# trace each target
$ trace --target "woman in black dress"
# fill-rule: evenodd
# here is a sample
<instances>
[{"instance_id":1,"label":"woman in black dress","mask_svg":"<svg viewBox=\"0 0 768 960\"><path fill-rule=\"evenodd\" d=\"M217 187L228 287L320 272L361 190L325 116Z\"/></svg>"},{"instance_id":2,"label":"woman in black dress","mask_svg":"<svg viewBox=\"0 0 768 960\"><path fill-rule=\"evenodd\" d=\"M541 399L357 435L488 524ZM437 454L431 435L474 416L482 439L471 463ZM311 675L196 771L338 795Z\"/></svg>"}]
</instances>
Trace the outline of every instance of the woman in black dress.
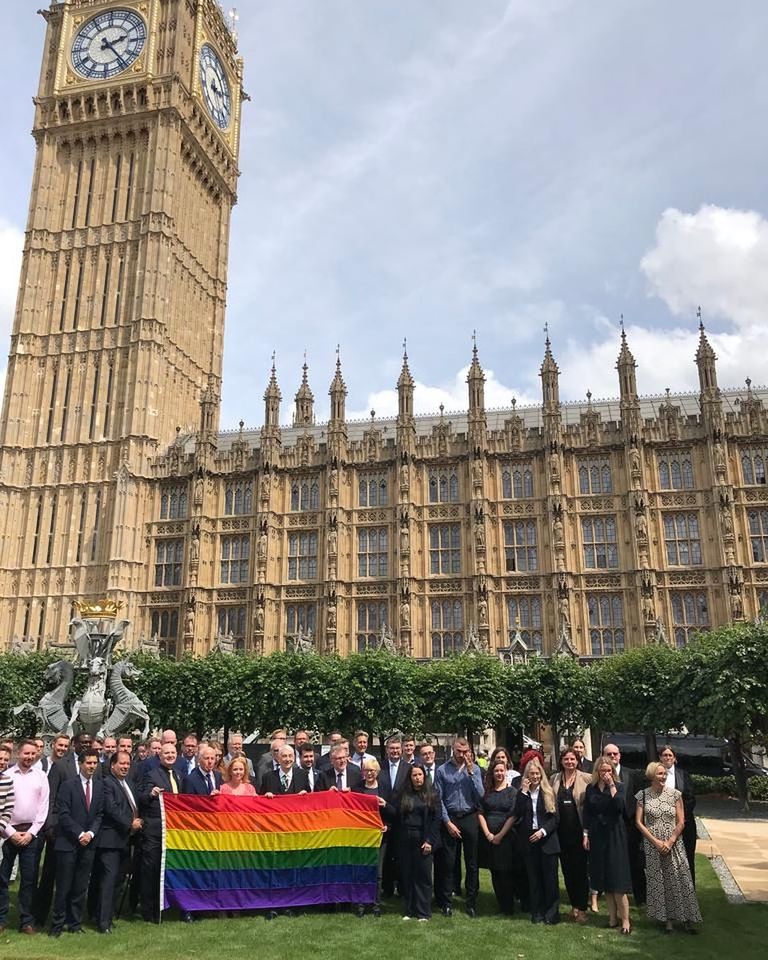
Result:
<instances>
[{"instance_id":1,"label":"woman in black dress","mask_svg":"<svg viewBox=\"0 0 768 960\"><path fill-rule=\"evenodd\" d=\"M487 842L487 862L490 869L494 892L502 915L514 914L514 896L513 871L515 855L514 811L517 789L507 786L507 768L505 760L497 760L487 771L485 779L485 792L478 817L481 834Z\"/></svg>"},{"instance_id":2,"label":"woman in black dress","mask_svg":"<svg viewBox=\"0 0 768 960\"><path fill-rule=\"evenodd\" d=\"M617 927L620 919L622 933L629 934L631 930L628 899L627 895L632 889L624 815L625 809L624 786L616 780L615 767L611 761L604 757L595 762L591 782L586 789L583 810L583 826L584 848L588 851L591 888L605 892L609 918L609 928Z\"/></svg>"},{"instance_id":3,"label":"woman in black dress","mask_svg":"<svg viewBox=\"0 0 768 960\"><path fill-rule=\"evenodd\" d=\"M578 769L579 760L574 750L569 747L560 753L559 770L552 778L552 786L557 798L559 819L558 836L560 843L560 862L567 893L572 907L570 916L575 921L582 924L587 922L587 910L589 891L587 856L583 843L582 815L586 789L590 782L590 777Z\"/></svg>"},{"instance_id":4,"label":"woman in black dress","mask_svg":"<svg viewBox=\"0 0 768 960\"><path fill-rule=\"evenodd\" d=\"M396 810L392 803L391 790L387 784L379 781L380 765L374 757L368 757L363 761L362 768L363 779L354 791L377 797L382 824L382 838L379 850L377 881L377 897L372 909L372 915L379 917L381 912L382 884L382 872L388 844L388 832L396 820ZM357 916L363 917L366 908L362 905L358 905L356 909Z\"/></svg>"},{"instance_id":5,"label":"woman in black dress","mask_svg":"<svg viewBox=\"0 0 768 960\"><path fill-rule=\"evenodd\" d=\"M433 854L438 842L440 825L439 804L434 790L427 781L422 767L414 765L410 768L408 777L401 793L398 806L398 853L401 872L400 883L403 902L403 919L430 920L431 914Z\"/></svg>"}]
</instances>

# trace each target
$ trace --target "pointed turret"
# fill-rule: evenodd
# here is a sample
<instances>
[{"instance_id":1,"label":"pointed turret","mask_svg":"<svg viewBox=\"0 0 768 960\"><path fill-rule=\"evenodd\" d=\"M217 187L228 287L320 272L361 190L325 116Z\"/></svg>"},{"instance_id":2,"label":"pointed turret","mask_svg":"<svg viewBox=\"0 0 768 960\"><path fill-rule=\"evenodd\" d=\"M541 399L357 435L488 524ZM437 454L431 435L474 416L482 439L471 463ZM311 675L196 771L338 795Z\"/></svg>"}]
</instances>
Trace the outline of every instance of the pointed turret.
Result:
<instances>
[{"instance_id":1,"label":"pointed turret","mask_svg":"<svg viewBox=\"0 0 768 960\"><path fill-rule=\"evenodd\" d=\"M559 394L559 369L552 354L550 340L545 326L546 337L545 342L545 353L540 372L542 383L542 401L544 434L547 441L550 445L560 443L562 428Z\"/></svg>"},{"instance_id":2,"label":"pointed turret","mask_svg":"<svg viewBox=\"0 0 768 960\"><path fill-rule=\"evenodd\" d=\"M278 448L281 443L280 422L280 404L282 397L276 377L275 355L273 352L270 378L264 394L265 410L264 425L261 432L262 439L261 444L261 452L263 461L268 464L276 462Z\"/></svg>"},{"instance_id":3,"label":"pointed turret","mask_svg":"<svg viewBox=\"0 0 768 960\"><path fill-rule=\"evenodd\" d=\"M328 435L329 445L334 448L334 452L338 455L340 452L337 448L340 442L345 441L347 437L347 429L345 419L345 405L347 394L347 389L342 375L339 351L338 345L336 351L336 367L334 376L329 389L330 403L330 417L328 429Z\"/></svg>"},{"instance_id":4,"label":"pointed turret","mask_svg":"<svg viewBox=\"0 0 768 960\"><path fill-rule=\"evenodd\" d=\"M220 397L218 382L214 375L210 373L206 386L201 393L200 404L200 427L196 442L195 454L197 465L206 466L215 453L218 443L218 428Z\"/></svg>"},{"instance_id":5,"label":"pointed turret","mask_svg":"<svg viewBox=\"0 0 768 960\"><path fill-rule=\"evenodd\" d=\"M616 365L619 377L621 421L624 434L629 438L637 437L640 427L640 408L637 390L636 375L636 362L628 346L623 317L621 317L621 340L620 351Z\"/></svg>"},{"instance_id":6,"label":"pointed turret","mask_svg":"<svg viewBox=\"0 0 768 960\"><path fill-rule=\"evenodd\" d=\"M303 371L301 384L295 396L295 410L293 420L294 426L308 426L314 424L315 420L314 411L314 396L308 382L308 367L305 353L305 358L302 370Z\"/></svg>"},{"instance_id":7,"label":"pointed turret","mask_svg":"<svg viewBox=\"0 0 768 960\"><path fill-rule=\"evenodd\" d=\"M398 413L396 426L398 446L411 453L415 440L414 401L414 381L408 365L407 345L404 339L403 344L403 359L401 372L397 382L398 400Z\"/></svg>"},{"instance_id":8,"label":"pointed turret","mask_svg":"<svg viewBox=\"0 0 768 960\"><path fill-rule=\"evenodd\" d=\"M484 450L486 446L487 436L487 425L484 401L484 391L485 377L478 358L476 335L473 331L473 343L472 358L467 377L469 399L468 426L470 445L473 451Z\"/></svg>"},{"instance_id":9,"label":"pointed turret","mask_svg":"<svg viewBox=\"0 0 768 960\"><path fill-rule=\"evenodd\" d=\"M720 429L722 422L722 403L717 381L716 361L717 357L707 338L702 318L701 307L696 311L699 322L699 341L695 359L698 369L700 388L700 401L703 419L709 429L714 430Z\"/></svg>"}]
</instances>

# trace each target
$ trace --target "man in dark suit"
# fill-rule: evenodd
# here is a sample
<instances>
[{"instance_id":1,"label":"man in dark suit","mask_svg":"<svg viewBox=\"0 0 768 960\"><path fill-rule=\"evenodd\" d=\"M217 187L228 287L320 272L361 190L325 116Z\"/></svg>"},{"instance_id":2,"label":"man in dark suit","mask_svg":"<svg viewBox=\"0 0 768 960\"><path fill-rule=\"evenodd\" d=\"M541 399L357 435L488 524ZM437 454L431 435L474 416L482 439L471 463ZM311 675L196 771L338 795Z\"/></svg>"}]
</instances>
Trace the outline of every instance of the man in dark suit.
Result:
<instances>
[{"instance_id":1,"label":"man in dark suit","mask_svg":"<svg viewBox=\"0 0 768 960\"><path fill-rule=\"evenodd\" d=\"M331 755L331 769L321 773L316 791L323 791L332 789L346 792L353 789L363 780L359 768L349 762L349 754L348 747L341 743L333 748Z\"/></svg>"},{"instance_id":2,"label":"man in dark suit","mask_svg":"<svg viewBox=\"0 0 768 960\"><path fill-rule=\"evenodd\" d=\"M558 858L560 848L557 831L558 821L556 811L547 812L541 784L541 769L529 769L529 778L523 778L520 792L516 799L515 814L517 818L517 829L520 842L519 847L525 859L529 882L531 913L533 923L557 924L559 920Z\"/></svg>"},{"instance_id":3,"label":"man in dark suit","mask_svg":"<svg viewBox=\"0 0 768 960\"><path fill-rule=\"evenodd\" d=\"M329 740L329 751L321 755L317 763L318 770L322 773L326 773L331 769L332 763L332 752L335 747L341 744L344 738L340 730L335 730L330 733Z\"/></svg>"},{"instance_id":4,"label":"man in dark suit","mask_svg":"<svg viewBox=\"0 0 768 960\"><path fill-rule=\"evenodd\" d=\"M279 757L279 770L267 772L262 781L262 794L268 797L272 797L276 795L310 793L311 789L307 771L295 765L295 753L292 746L285 744L280 748Z\"/></svg>"},{"instance_id":5,"label":"man in dark suit","mask_svg":"<svg viewBox=\"0 0 768 960\"><path fill-rule=\"evenodd\" d=\"M96 863L93 876L98 876L97 904L93 912L99 933L107 934L112 932L112 922L130 860L130 838L141 830L142 822L138 815L138 804L135 785L128 780L131 763L130 753L119 751L111 757L109 776L104 777L104 813L101 830L96 839Z\"/></svg>"},{"instance_id":6,"label":"man in dark suit","mask_svg":"<svg viewBox=\"0 0 768 960\"><path fill-rule=\"evenodd\" d=\"M320 773L315 765L315 761L316 757L313 745L309 743L302 744L300 752L300 767L306 772L310 790L315 791L318 787Z\"/></svg>"},{"instance_id":7,"label":"man in dark suit","mask_svg":"<svg viewBox=\"0 0 768 960\"><path fill-rule=\"evenodd\" d=\"M664 745L659 752L659 760L667 770L667 777L666 788L678 790L682 795L684 815L684 824L682 837L692 878L695 886L695 854L697 838L696 822L694 812L696 801L688 773L679 766L673 748L668 745Z\"/></svg>"},{"instance_id":8,"label":"man in dark suit","mask_svg":"<svg viewBox=\"0 0 768 960\"><path fill-rule=\"evenodd\" d=\"M174 762L174 769L182 782L187 773L187 764L183 758L177 753L177 739L175 731L171 729L167 729L162 732L160 744L160 748L156 753L152 752L142 763L141 770L141 776L142 782L149 772L162 764L162 756L163 748L168 745L172 745L176 754L176 758Z\"/></svg>"},{"instance_id":9,"label":"man in dark suit","mask_svg":"<svg viewBox=\"0 0 768 960\"><path fill-rule=\"evenodd\" d=\"M53 741L48 773L49 795L49 812L43 832L45 839L45 846L41 869L33 902L33 912L36 928L41 929L45 926L52 903L56 871L56 856L55 847L56 825L55 802L59 786L64 780L77 775L78 769L71 762L68 766L63 759L69 755L70 737L65 734L59 734Z\"/></svg>"},{"instance_id":10,"label":"man in dark suit","mask_svg":"<svg viewBox=\"0 0 768 960\"><path fill-rule=\"evenodd\" d=\"M586 748L583 740L576 738L572 743L570 748L576 755L578 762L577 770L583 772L591 774L593 769L593 761L586 757Z\"/></svg>"},{"instance_id":11,"label":"man in dark suit","mask_svg":"<svg viewBox=\"0 0 768 960\"><path fill-rule=\"evenodd\" d=\"M59 788L56 803L57 820L56 851L56 887L52 916L51 936L59 937L65 924L71 933L82 932L82 916L96 848L95 841L101 828L104 806L103 779L94 776L99 763L98 750L87 748L80 759L78 778L67 779Z\"/></svg>"},{"instance_id":12,"label":"man in dark suit","mask_svg":"<svg viewBox=\"0 0 768 960\"><path fill-rule=\"evenodd\" d=\"M172 742L166 742L161 749L159 765L154 767L146 774L138 796L139 814L144 824L142 836L141 887L141 911L143 919L149 922L159 923L161 906L159 900L160 873L162 852L162 821L159 797L164 792L176 794L181 793L181 779L175 768L177 757L176 747Z\"/></svg>"},{"instance_id":13,"label":"man in dark suit","mask_svg":"<svg viewBox=\"0 0 768 960\"><path fill-rule=\"evenodd\" d=\"M402 739L398 736L393 736L388 739L386 743L387 759L382 766L380 780L388 786L396 800L399 795L409 775L410 764L403 756L403 748Z\"/></svg>"},{"instance_id":14,"label":"man in dark suit","mask_svg":"<svg viewBox=\"0 0 768 960\"><path fill-rule=\"evenodd\" d=\"M215 759L215 750L206 744L199 748L197 756L197 762L191 773L184 778L182 788L182 793L205 796L214 796L219 793L222 783L222 774L214 769Z\"/></svg>"},{"instance_id":15,"label":"man in dark suit","mask_svg":"<svg viewBox=\"0 0 768 960\"><path fill-rule=\"evenodd\" d=\"M615 744L611 743L605 745L603 755L613 763L616 769L616 780L621 783L624 791L625 815L628 853L635 905L640 906L646 903L646 881L645 877L642 836L635 825L636 800L635 795L644 785L644 778L639 772L622 765L620 748Z\"/></svg>"}]
</instances>

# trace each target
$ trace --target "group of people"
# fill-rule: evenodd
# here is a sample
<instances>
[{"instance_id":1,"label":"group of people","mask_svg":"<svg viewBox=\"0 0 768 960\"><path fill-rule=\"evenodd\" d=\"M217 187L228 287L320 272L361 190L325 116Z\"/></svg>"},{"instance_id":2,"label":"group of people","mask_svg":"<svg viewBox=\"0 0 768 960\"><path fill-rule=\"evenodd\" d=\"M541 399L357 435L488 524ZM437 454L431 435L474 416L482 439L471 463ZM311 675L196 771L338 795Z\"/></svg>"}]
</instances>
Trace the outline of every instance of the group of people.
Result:
<instances>
[{"instance_id":1,"label":"group of people","mask_svg":"<svg viewBox=\"0 0 768 960\"><path fill-rule=\"evenodd\" d=\"M619 748L610 743L593 765L579 739L561 752L557 772L549 781L541 753L528 750L516 769L507 750L497 747L485 768L479 766L466 738L455 738L448 761L438 765L434 745L399 735L389 738L381 764L369 750L369 734L359 729L350 740L334 730L327 753L319 755L306 731L296 731L290 743L286 730L273 731L268 751L254 764L244 753L242 734L229 734L226 755L221 744L186 734L179 749L175 731L169 730L136 746L129 736L97 742L87 734L56 736L46 757L42 739L0 744L0 934L6 929L10 882L16 866L19 874L18 908L20 932L33 935L50 920L50 936L81 932L87 915L100 933L109 934L125 900L148 922L158 922L162 841L162 793L273 797L327 790L354 791L377 797L382 823L377 895L371 911L379 916L383 898L400 893L404 918L424 922L431 918L433 896L441 913L448 918L464 881L466 915L476 917L480 865L488 866L500 912L512 915L518 902L534 923L555 924L560 920L558 870L560 863L574 922L585 923L600 894L605 894L609 926L631 932L628 895L632 891L637 905L647 902L648 914L670 931L677 922L692 931L701 919L694 889L695 824L692 814L694 800L686 777L668 746L647 770L647 785L641 786L638 773L622 767ZM368 908L360 903L352 908L362 917Z\"/></svg>"}]
</instances>

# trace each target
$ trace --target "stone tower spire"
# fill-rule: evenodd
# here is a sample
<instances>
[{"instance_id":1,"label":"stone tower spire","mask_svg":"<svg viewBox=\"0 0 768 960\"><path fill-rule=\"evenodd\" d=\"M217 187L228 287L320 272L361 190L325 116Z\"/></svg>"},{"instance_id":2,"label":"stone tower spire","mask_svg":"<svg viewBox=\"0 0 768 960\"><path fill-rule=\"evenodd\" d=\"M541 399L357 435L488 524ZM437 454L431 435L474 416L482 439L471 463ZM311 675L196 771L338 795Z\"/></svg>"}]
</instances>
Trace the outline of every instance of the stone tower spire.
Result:
<instances>
[{"instance_id":1,"label":"stone tower spire","mask_svg":"<svg viewBox=\"0 0 768 960\"><path fill-rule=\"evenodd\" d=\"M411 451L415 440L414 402L414 381L409 368L406 341L403 340L403 359L402 368L397 383L398 398L397 437L397 444L406 451Z\"/></svg>"},{"instance_id":2,"label":"stone tower spire","mask_svg":"<svg viewBox=\"0 0 768 960\"><path fill-rule=\"evenodd\" d=\"M273 352L270 378L264 394L265 410L264 425L261 432L262 440L261 444L262 456L265 462L270 463L274 462L276 458L276 453L281 443L280 420L280 404L282 397L276 376L275 356Z\"/></svg>"},{"instance_id":3,"label":"stone tower spire","mask_svg":"<svg viewBox=\"0 0 768 960\"><path fill-rule=\"evenodd\" d=\"M487 425L484 400L484 389L485 377L478 358L476 335L473 331L473 344L472 359L469 369L467 379L469 397L468 430L472 450L485 449L487 437Z\"/></svg>"},{"instance_id":4,"label":"stone tower spire","mask_svg":"<svg viewBox=\"0 0 768 960\"><path fill-rule=\"evenodd\" d=\"M722 405L720 392L717 381L716 361L717 357L707 337L703 323L701 308L696 311L699 322L699 341L695 359L698 369L700 388L700 400L703 420L711 430L720 430L722 423Z\"/></svg>"},{"instance_id":5,"label":"stone tower spire","mask_svg":"<svg viewBox=\"0 0 768 960\"><path fill-rule=\"evenodd\" d=\"M334 376L329 389L329 393L331 404L328 432L329 446L336 447L347 438L347 429L345 419L345 405L347 393L347 389L342 375L339 348L337 344L336 355L336 367ZM338 455L337 448L334 452Z\"/></svg>"},{"instance_id":6,"label":"stone tower spire","mask_svg":"<svg viewBox=\"0 0 768 960\"><path fill-rule=\"evenodd\" d=\"M308 426L314 424L315 420L314 411L314 396L308 382L308 367L305 353L305 358L302 370L303 371L301 384L295 396L295 410L293 418L293 422L294 426Z\"/></svg>"},{"instance_id":7,"label":"stone tower spire","mask_svg":"<svg viewBox=\"0 0 768 960\"><path fill-rule=\"evenodd\" d=\"M628 346L622 315L621 324L621 346L616 366L619 376L620 400L621 419L623 431L627 437L637 437L640 426L640 410L637 390L636 373L636 362Z\"/></svg>"},{"instance_id":8,"label":"stone tower spire","mask_svg":"<svg viewBox=\"0 0 768 960\"><path fill-rule=\"evenodd\" d=\"M561 437L561 411L559 397L559 369L552 354L550 341L546 327L545 353L540 372L542 383L542 399L544 430L547 441L551 444L559 444Z\"/></svg>"}]
</instances>

